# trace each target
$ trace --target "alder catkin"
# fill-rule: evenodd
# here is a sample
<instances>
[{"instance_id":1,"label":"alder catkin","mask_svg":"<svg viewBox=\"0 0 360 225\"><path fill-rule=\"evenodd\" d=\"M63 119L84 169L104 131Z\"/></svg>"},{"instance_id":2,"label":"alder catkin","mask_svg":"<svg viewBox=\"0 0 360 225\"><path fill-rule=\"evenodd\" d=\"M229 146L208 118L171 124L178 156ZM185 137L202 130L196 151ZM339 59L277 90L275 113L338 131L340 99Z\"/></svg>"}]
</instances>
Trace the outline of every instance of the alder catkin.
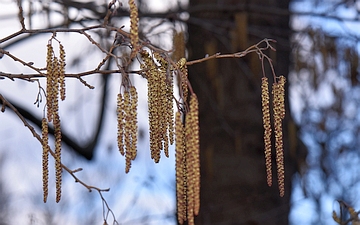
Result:
<instances>
[{"instance_id":1,"label":"alder catkin","mask_svg":"<svg viewBox=\"0 0 360 225\"><path fill-rule=\"evenodd\" d=\"M280 196L284 196L284 163L283 144L282 123L282 111L283 109L281 103L281 97L284 97L282 91L281 93L281 88L279 83L274 83L272 87L273 99L274 122L275 136L275 143L276 157L277 171L278 181Z\"/></svg>"},{"instance_id":2,"label":"alder catkin","mask_svg":"<svg viewBox=\"0 0 360 225\"><path fill-rule=\"evenodd\" d=\"M47 46L47 50L46 65L47 75L46 80L47 78L46 95L47 115L48 121L50 122L52 121L53 111L53 105L52 107L54 96L53 90L54 80L54 65L53 58L54 60L53 53L53 48L51 44L48 44Z\"/></svg>"},{"instance_id":3,"label":"alder catkin","mask_svg":"<svg viewBox=\"0 0 360 225\"><path fill-rule=\"evenodd\" d=\"M49 154L48 135L48 123L46 118L43 118L42 121L42 145L43 151L42 160L43 180L43 200L45 204L47 201L48 193L48 189L49 171L48 164L49 158Z\"/></svg>"},{"instance_id":4,"label":"alder catkin","mask_svg":"<svg viewBox=\"0 0 360 225\"><path fill-rule=\"evenodd\" d=\"M61 191L62 177L62 173L61 154L61 136L60 119L58 114L56 112L54 115L54 123L53 121L54 126L55 146L55 165L56 185L56 201L57 203L60 201L61 197Z\"/></svg>"},{"instance_id":5,"label":"alder catkin","mask_svg":"<svg viewBox=\"0 0 360 225\"><path fill-rule=\"evenodd\" d=\"M196 94L191 94L190 99L190 110L186 116L185 121L185 132L186 160L187 182L187 214L188 224L194 224L194 215L198 215L200 204L200 176L199 145L199 135L198 112L198 102Z\"/></svg>"},{"instance_id":6,"label":"alder catkin","mask_svg":"<svg viewBox=\"0 0 360 225\"><path fill-rule=\"evenodd\" d=\"M131 59L135 57L139 49L139 45L138 44L139 40L138 33L138 27L139 21L138 14L138 10L134 0L129 0L128 2L130 9L130 40L132 47L132 51L130 57Z\"/></svg>"},{"instance_id":7,"label":"alder catkin","mask_svg":"<svg viewBox=\"0 0 360 225\"><path fill-rule=\"evenodd\" d=\"M264 149L265 157L265 161L267 178L267 182L268 186L272 186L272 169L271 148L271 131L272 133L270 118L269 100L268 79L267 77L263 77L262 80L261 90L262 94L261 93L262 101L263 122L264 132L264 137L265 151Z\"/></svg>"},{"instance_id":8,"label":"alder catkin","mask_svg":"<svg viewBox=\"0 0 360 225\"><path fill-rule=\"evenodd\" d=\"M186 59L185 58L181 58L177 63L177 65L180 70L180 77L179 75L181 82L181 89L182 97L184 101L187 101L188 93L188 87L187 83L188 79L188 72L186 63Z\"/></svg>"},{"instance_id":9,"label":"alder catkin","mask_svg":"<svg viewBox=\"0 0 360 225\"><path fill-rule=\"evenodd\" d=\"M59 68L60 69L59 74L59 78L60 92L60 96L61 100L65 100L66 95L65 94L65 65L66 67L65 58L65 52L64 48L62 44L60 44L59 49L60 53Z\"/></svg>"},{"instance_id":10,"label":"alder catkin","mask_svg":"<svg viewBox=\"0 0 360 225\"><path fill-rule=\"evenodd\" d=\"M138 128L137 121L137 112L138 98L138 94L136 90L135 86L131 86L130 88L131 102L131 106L130 104L131 112L130 110L131 116L131 121L128 121L131 127L130 128L131 146L131 150L130 148L131 154L131 158L133 161L136 157L137 153L137 132Z\"/></svg>"},{"instance_id":11,"label":"alder catkin","mask_svg":"<svg viewBox=\"0 0 360 225\"><path fill-rule=\"evenodd\" d=\"M185 143L184 128L183 124L181 120L181 115L178 110L175 115L175 151L176 151L175 155L176 159L175 163L176 173L176 186L177 208L177 215L179 223L182 224L186 219L186 184L184 179L185 173Z\"/></svg>"},{"instance_id":12,"label":"alder catkin","mask_svg":"<svg viewBox=\"0 0 360 225\"><path fill-rule=\"evenodd\" d=\"M117 123L118 123L117 127L118 129L117 140L119 152L124 156L125 153L124 148L124 131L125 123L124 104L124 100L121 93L119 93L117 97Z\"/></svg>"},{"instance_id":13,"label":"alder catkin","mask_svg":"<svg viewBox=\"0 0 360 225\"><path fill-rule=\"evenodd\" d=\"M131 165L131 160L132 156L131 149L131 136L132 130L131 132L132 127L130 122L128 121L131 121L131 103L130 94L128 90L127 89L124 93L123 98L124 96L124 103L125 123L125 131L124 135L125 147L125 155L126 163L125 172L128 173L130 169Z\"/></svg>"}]
</instances>

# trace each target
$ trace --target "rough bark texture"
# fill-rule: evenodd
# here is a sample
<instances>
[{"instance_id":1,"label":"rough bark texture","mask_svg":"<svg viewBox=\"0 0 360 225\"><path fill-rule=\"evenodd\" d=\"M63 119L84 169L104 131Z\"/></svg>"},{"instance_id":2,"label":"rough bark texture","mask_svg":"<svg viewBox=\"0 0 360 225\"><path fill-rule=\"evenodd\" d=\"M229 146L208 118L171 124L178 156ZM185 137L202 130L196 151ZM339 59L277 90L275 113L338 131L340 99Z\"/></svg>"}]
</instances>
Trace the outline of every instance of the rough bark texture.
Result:
<instances>
[{"instance_id":1,"label":"rough bark texture","mask_svg":"<svg viewBox=\"0 0 360 225\"><path fill-rule=\"evenodd\" d=\"M296 152L296 143L291 144L292 150L289 146L288 128L291 123L289 109L284 121L285 181L285 194L283 198L279 197L276 175L275 159L273 156L273 187L268 187L266 183L261 103L261 66L258 56L254 53L242 59L231 59L211 60L206 63L189 67L189 75L193 89L198 94L200 109L201 178L201 207L200 214L196 219L196 224L251 224L284 225L288 224L288 216L290 207L291 177L295 172L295 167L290 152ZM276 53L269 53L273 59L277 75L288 75L290 50L289 43L289 14L278 15L265 13L270 7L277 8L282 12L287 11L289 1L280 0L266 1L251 1L251 5L243 1L190 0L190 10L197 8L190 15L188 48L189 52L189 59L197 59L216 52L229 53L243 50L249 46L265 38L272 38L277 40ZM268 70L267 74L271 86L273 79L271 74ZM220 7L209 7L214 4Z\"/></svg>"}]
</instances>

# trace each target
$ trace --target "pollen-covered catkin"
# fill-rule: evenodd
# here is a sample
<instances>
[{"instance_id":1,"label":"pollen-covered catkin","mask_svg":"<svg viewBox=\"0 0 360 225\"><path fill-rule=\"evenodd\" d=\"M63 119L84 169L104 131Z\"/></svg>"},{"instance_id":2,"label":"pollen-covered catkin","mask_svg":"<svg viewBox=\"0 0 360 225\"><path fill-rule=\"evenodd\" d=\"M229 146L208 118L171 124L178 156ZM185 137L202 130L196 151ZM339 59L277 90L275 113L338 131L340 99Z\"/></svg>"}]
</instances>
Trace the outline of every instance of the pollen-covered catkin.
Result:
<instances>
[{"instance_id":1,"label":"pollen-covered catkin","mask_svg":"<svg viewBox=\"0 0 360 225\"><path fill-rule=\"evenodd\" d=\"M117 97L117 120L118 126L117 124L118 131L117 138L118 148L122 156L123 154L123 157L125 153L124 148L124 137L125 121L124 106L124 100L121 93L119 93Z\"/></svg>"},{"instance_id":2,"label":"pollen-covered catkin","mask_svg":"<svg viewBox=\"0 0 360 225\"><path fill-rule=\"evenodd\" d=\"M133 161L136 157L137 153L137 132L138 128L137 121L137 112L138 98L138 94L134 85L130 87L131 103L130 105L131 111L130 110L131 116L131 121L129 121L131 127L130 128L131 146L131 150L130 148L131 154L131 158Z\"/></svg>"},{"instance_id":3,"label":"pollen-covered catkin","mask_svg":"<svg viewBox=\"0 0 360 225\"><path fill-rule=\"evenodd\" d=\"M271 131L272 133L270 118L269 99L268 78L263 76L262 81L261 87L262 95L261 93L262 101L263 122L264 132L264 137L265 151L264 149L265 157L265 161L267 178L267 182L268 186L272 186L272 174L271 143Z\"/></svg>"},{"instance_id":4,"label":"pollen-covered catkin","mask_svg":"<svg viewBox=\"0 0 360 225\"><path fill-rule=\"evenodd\" d=\"M125 90L123 95L124 97L124 103L125 123L125 131L124 135L125 147L125 157L126 163L125 172L128 173L130 169L131 165L131 160L132 156L131 151L131 125L129 121L131 121L131 116L130 95L129 91Z\"/></svg>"},{"instance_id":5,"label":"pollen-covered catkin","mask_svg":"<svg viewBox=\"0 0 360 225\"><path fill-rule=\"evenodd\" d=\"M177 65L180 70L180 77L179 75L181 82L181 89L182 97L184 101L187 101L188 93L188 88L187 84L188 78L188 72L186 63L186 59L185 58L181 58L177 63Z\"/></svg>"},{"instance_id":6,"label":"pollen-covered catkin","mask_svg":"<svg viewBox=\"0 0 360 225\"><path fill-rule=\"evenodd\" d=\"M128 2L130 9L130 40L132 47L132 51L130 57L131 59L134 58L139 50L139 46L138 44L139 40L138 33L138 27L139 21L138 14L138 10L134 0L129 0Z\"/></svg>"},{"instance_id":7,"label":"pollen-covered catkin","mask_svg":"<svg viewBox=\"0 0 360 225\"><path fill-rule=\"evenodd\" d=\"M54 60L53 52L53 48L51 44L48 44L47 46L47 50L46 65L47 75L46 80L47 78L46 95L47 115L48 121L50 122L52 121L53 111L53 105L52 107L54 96L53 90L54 80L55 82L54 73L54 64L53 60Z\"/></svg>"},{"instance_id":8,"label":"pollen-covered catkin","mask_svg":"<svg viewBox=\"0 0 360 225\"><path fill-rule=\"evenodd\" d=\"M66 95L65 94L65 65L66 67L65 58L65 52L64 48L62 44L60 44L59 49L60 53L59 68L60 69L59 74L59 78L60 92L60 96L61 100L65 100Z\"/></svg>"},{"instance_id":9,"label":"pollen-covered catkin","mask_svg":"<svg viewBox=\"0 0 360 225\"><path fill-rule=\"evenodd\" d=\"M283 144L282 123L282 110L281 99L283 93L281 92L281 88L279 83L274 83L272 88L273 98L274 123L275 135L275 141L276 157L277 171L278 181L280 196L284 196L284 163Z\"/></svg>"},{"instance_id":10,"label":"pollen-covered catkin","mask_svg":"<svg viewBox=\"0 0 360 225\"><path fill-rule=\"evenodd\" d=\"M61 154L61 136L60 119L58 114L56 112L54 115L54 123L53 121L54 126L55 146L55 165L56 185L56 202L59 202L61 198L61 191L62 177L62 173Z\"/></svg>"},{"instance_id":11,"label":"pollen-covered catkin","mask_svg":"<svg viewBox=\"0 0 360 225\"><path fill-rule=\"evenodd\" d=\"M191 94L190 99L190 110L186 116L185 121L186 162L187 178L187 214L188 224L194 224L194 215L197 215L199 210L200 204L200 178L199 143L199 135L198 112L198 102L196 94Z\"/></svg>"},{"instance_id":12,"label":"pollen-covered catkin","mask_svg":"<svg viewBox=\"0 0 360 225\"><path fill-rule=\"evenodd\" d=\"M175 148L176 166L175 164L176 172L176 186L177 208L177 215L179 223L182 224L186 219L186 194L185 165L186 161L185 156L186 152L185 151L185 145L184 126L181 120L181 115L178 110L175 115Z\"/></svg>"},{"instance_id":13,"label":"pollen-covered catkin","mask_svg":"<svg viewBox=\"0 0 360 225\"><path fill-rule=\"evenodd\" d=\"M48 193L48 189L49 171L48 164L49 158L49 154L48 135L48 123L46 118L43 118L42 121L42 144L43 152L42 159L43 185L43 200L45 204L47 201Z\"/></svg>"}]
</instances>

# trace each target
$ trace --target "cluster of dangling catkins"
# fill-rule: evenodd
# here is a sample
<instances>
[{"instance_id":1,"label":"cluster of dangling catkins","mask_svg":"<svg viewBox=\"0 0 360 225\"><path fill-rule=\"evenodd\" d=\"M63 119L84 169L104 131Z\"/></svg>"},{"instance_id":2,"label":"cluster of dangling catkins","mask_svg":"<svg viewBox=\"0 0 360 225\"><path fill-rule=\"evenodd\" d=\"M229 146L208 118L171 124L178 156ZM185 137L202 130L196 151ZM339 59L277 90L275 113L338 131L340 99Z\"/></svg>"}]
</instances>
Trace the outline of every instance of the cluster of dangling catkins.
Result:
<instances>
[{"instance_id":1,"label":"cluster of dangling catkins","mask_svg":"<svg viewBox=\"0 0 360 225\"><path fill-rule=\"evenodd\" d=\"M43 157L42 161L43 169L43 199L46 203L48 195L48 187L49 171L48 164L50 149L48 142L48 123L52 122L54 127L55 147L54 155L55 161L56 189L56 202L59 202L61 198L62 168L61 159L61 134L59 110L59 98L64 101L65 97L65 51L63 46L59 41L59 58L55 56L53 48L50 40L47 46L46 71L47 71L46 80L47 78L46 87L46 95L47 117L42 119L42 135Z\"/></svg>"},{"instance_id":2,"label":"cluster of dangling catkins","mask_svg":"<svg viewBox=\"0 0 360 225\"><path fill-rule=\"evenodd\" d=\"M117 110L118 132L117 140L118 142L118 148L120 152L123 157L125 154L126 163L125 172L128 173L130 169L131 165L131 160L135 160L137 153L137 132L138 128L137 121L137 115L138 95L135 86L131 86L126 90L124 91L123 96L120 92L117 97Z\"/></svg>"},{"instance_id":3,"label":"cluster of dangling catkins","mask_svg":"<svg viewBox=\"0 0 360 225\"><path fill-rule=\"evenodd\" d=\"M285 90L284 88L286 80L284 76L279 76L272 86L272 98L273 118L273 122L275 137L276 163L277 169L277 173L280 196L284 196L284 161L283 144L282 121L285 116L285 107L284 102ZM263 76L261 88L262 92L262 105L263 119L264 133L265 155L265 161L267 176L267 182L270 187L272 184L272 178L271 139L272 130L271 126L270 113L270 101L268 83L268 78Z\"/></svg>"}]
</instances>

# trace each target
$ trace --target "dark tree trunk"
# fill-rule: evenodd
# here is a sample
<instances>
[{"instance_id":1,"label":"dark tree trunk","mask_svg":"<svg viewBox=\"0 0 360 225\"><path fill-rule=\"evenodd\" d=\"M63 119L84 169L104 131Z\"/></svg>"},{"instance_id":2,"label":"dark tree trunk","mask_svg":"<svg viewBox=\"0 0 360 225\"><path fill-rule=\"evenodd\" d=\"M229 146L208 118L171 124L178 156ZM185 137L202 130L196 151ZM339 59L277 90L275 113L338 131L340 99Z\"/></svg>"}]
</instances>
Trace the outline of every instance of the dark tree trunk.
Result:
<instances>
[{"instance_id":1,"label":"dark tree trunk","mask_svg":"<svg viewBox=\"0 0 360 225\"><path fill-rule=\"evenodd\" d=\"M189 67L189 77L193 88L199 99L201 158L201 207L200 214L196 219L196 224L251 224L284 225L288 224L288 216L290 208L291 178L295 171L290 153L296 147L296 143L289 144L288 129L293 123L290 118L289 109L283 124L285 150L285 196L280 198L277 184L275 164L273 164L273 187L268 187L266 182L264 152L261 100L261 64L257 54L253 53L241 59L224 59L212 60ZM260 1L257 6L254 0L248 4L244 1L228 1L191 0L189 8L190 12L188 49L190 60L202 58L207 54L212 54L216 52L229 53L240 51L265 38L272 38L277 40L276 53L267 53L272 57L277 75L288 75L290 51L289 42L290 33L289 28L288 0ZM269 84L273 82L272 75L268 70Z\"/></svg>"}]
</instances>

